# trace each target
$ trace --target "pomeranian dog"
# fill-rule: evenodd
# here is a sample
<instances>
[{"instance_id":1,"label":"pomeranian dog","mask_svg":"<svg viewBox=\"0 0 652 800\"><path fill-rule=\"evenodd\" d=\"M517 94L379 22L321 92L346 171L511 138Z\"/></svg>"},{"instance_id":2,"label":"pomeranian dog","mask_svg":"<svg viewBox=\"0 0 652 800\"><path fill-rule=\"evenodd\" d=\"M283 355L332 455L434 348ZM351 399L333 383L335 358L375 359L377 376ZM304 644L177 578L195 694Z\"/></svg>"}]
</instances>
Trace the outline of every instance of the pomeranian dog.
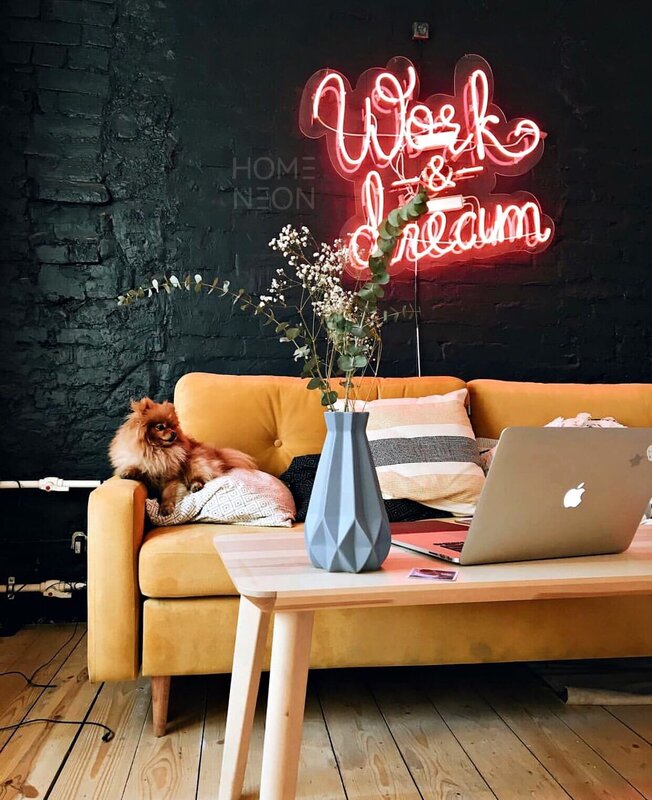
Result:
<instances>
[{"instance_id":1,"label":"pomeranian dog","mask_svg":"<svg viewBox=\"0 0 652 800\"><path fill-rule=\"evenodd\" d=\"M250 456L237 450L226 448L221 449L202 444L185 435L181 429L173 404L169 402L157 403L147 397L130 403L131 412L110 443L109 456L116 476L127 479L139 480L147 486L149 494L159 496L161 514L168 516L178 501L189 493L198 491L209 481L234 468L257 469L256 463Z\"/></svg>"}]
</instances>

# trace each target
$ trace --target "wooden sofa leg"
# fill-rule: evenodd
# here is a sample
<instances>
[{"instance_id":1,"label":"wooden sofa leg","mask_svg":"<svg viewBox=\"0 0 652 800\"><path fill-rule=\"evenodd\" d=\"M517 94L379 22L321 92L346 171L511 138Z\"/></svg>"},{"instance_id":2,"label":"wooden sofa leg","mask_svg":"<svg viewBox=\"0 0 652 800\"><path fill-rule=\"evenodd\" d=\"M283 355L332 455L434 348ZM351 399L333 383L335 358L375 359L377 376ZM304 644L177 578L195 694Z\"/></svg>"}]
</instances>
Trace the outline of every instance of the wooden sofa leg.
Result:
<instances>
[{"instance_id":1,"label":"wooden sofa leg","mask_svg":"<svg viewBox=\"0 0 652 800\"><path fill-rule=\"evenodd\" d=\"M153 727L153 732L156 737L161 737L165 735L167 721L169 696L171 679L170 676L152 676L151 681L152 711Z\"/></svg>"}]
</instances>

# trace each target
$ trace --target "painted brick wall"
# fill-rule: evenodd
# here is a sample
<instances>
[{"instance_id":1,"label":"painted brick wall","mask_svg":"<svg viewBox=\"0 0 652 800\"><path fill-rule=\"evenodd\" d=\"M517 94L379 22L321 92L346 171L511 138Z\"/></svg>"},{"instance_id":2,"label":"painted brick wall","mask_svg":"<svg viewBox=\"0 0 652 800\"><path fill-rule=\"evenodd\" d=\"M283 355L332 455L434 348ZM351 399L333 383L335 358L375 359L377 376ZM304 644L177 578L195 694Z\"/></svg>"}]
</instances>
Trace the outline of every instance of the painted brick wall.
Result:
<instances>
[{"instance_id":1,"label":"painted brick wall","mask_svg":"<svg viewBox=\"0 0 652 800\"><path fill-rule=\"evenodd\" d=\"M497 100L509 115L531 115L549 132L543 159L518 185L534 192L558 226L554 246L530 263L448 267L420 286L424 372L480 377L565 381L646 381L651 379L650 178L650 105L644 75L648 56L644 11L615 15L587 3L459 2L435 5L419 0L406 7L389 0L335 0L325 3L191 0L8 0L1 4L2 112L1 346L0 395L5 408L0 469L4 477L62 474L67 477L106 476L106 446L131 396L170 397L177 377L190 370L293 373L288 353L256 324L210 298L198 304L187 298L139 306L126 313L115 306L117 293L160 270L215 272L253 291L264 287L277 263L265 244L288 221L309 225L319 237L333 238L350 212L350 191L324 160L323 143L302 139L296 124L302 83L319 67L334 66L352 77L400 52L414 59L421 71L423 92L451 91L454 62L467 51L483 54L494 67ZM409 324L389 330L384 374L415 374L414 331ZM410 41L410 22L422 19L431 22L432 41L422 45ZM397 298L411 297L411 286L396 286Z\"/></svg>"}]
</instances>

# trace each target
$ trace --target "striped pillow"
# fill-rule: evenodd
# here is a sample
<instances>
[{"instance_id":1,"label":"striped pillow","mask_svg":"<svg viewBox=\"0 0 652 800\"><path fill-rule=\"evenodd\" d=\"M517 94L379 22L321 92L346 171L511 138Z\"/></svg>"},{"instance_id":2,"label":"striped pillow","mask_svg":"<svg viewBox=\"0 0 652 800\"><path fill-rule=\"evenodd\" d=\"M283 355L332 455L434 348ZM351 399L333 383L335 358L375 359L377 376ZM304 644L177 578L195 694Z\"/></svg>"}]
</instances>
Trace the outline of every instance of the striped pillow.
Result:
<instances>
[{"instance_id":1,"label":"striped pillow","mask_svg":"<svg viewBox=\"0 0 652 800\"><path fill-rule=\"evenodd\" d=\"M366 403L356 402L355 411L369 411L367 433L384 499L409 499L431 507L457 514L473 514L484 480L478 448L466 408L467 389L460 389L447 394L416 398L381 399Z\"/></svg>"}]
</instances>

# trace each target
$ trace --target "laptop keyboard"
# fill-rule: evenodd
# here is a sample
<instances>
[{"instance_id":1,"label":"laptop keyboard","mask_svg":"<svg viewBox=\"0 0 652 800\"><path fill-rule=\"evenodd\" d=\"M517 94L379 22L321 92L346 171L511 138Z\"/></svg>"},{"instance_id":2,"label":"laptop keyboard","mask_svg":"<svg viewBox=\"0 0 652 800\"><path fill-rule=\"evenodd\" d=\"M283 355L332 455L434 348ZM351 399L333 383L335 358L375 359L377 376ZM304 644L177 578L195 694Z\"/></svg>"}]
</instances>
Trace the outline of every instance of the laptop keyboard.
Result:
<instances>
[{"instance_id":1,"label":"laptop keyboard","mask_svg":"<svg viewBox=\"0 0 652 800\"><path fill-rule=\"evenodd\" d=\"M449 542L437 543L437 546L446 549L456 552L461 553L464 543L463 541L457 541L455 542Z\"/></svg>"}]
</instances>

